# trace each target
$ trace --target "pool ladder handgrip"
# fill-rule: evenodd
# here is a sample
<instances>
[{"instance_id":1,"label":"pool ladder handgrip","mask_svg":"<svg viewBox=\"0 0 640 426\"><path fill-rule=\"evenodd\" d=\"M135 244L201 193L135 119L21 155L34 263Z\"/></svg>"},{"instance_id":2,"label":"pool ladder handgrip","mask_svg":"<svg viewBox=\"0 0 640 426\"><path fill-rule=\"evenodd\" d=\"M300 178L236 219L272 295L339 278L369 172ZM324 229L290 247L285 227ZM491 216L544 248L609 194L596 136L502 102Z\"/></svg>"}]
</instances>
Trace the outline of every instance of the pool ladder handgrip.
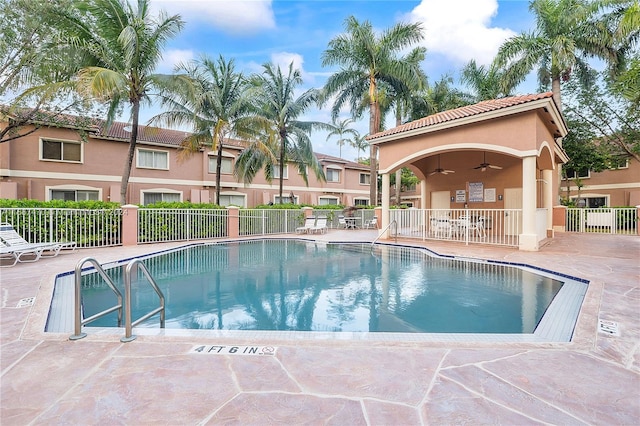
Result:
<instances>
[{"instance_id":1,"label":"pool ladder handgrip","mask_svg":"<svg viewBox=\"0 0 640 426\"><path fill-rule=\"evenodd\" d=\"M88 257L82 259L76 264L75 271L74 334L68 338L71 340L78 340L87 336L81 330L82 326L91 322L114 311L118 310L118 327L122 327L123 309L123 297L121 293L96 259ZM160 327L165 328L165 297L159 288L146 267L139 259L135 259L127 264L125 271L125 291L124 306L125 328L125 337L121 338L121 342L129 342L135 340L136 336L132 335L132 328L136 325L160 312ZM82 319L82 299L81 292L82 268L85 263L91 263L117 297L118 303L114 306L85 319ZM160 306L137 320L132 322L131 315L131 275L134 265L139 266L155 291L158 295L160 300Z\"/></svg>"}]
</instances>

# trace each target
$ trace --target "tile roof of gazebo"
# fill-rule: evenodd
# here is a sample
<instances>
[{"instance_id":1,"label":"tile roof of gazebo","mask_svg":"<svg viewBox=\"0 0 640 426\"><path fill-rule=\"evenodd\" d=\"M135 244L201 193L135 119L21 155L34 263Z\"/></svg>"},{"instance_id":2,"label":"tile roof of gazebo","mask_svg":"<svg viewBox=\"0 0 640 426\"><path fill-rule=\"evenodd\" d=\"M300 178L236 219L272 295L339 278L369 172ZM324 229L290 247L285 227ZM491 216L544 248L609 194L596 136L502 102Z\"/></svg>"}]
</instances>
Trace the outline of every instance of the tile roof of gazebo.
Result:
<instances>
[{"instance_id":1,"label":"tile roof of gazebo","mask_svg":"<svg viewBox=\"0 0 640 426\"><path fill-rule=\"evenodd\" d=\"M441 112L424 117L381 132L376 133L367 137L367 140L374 142L387 136L399 134L444 123L451 122L465 118L501 110L520 105L544 99L552 99L552 92L545 92L545 93L516 96L483 101L479 103Z\"/></svg>"}]
</instances>

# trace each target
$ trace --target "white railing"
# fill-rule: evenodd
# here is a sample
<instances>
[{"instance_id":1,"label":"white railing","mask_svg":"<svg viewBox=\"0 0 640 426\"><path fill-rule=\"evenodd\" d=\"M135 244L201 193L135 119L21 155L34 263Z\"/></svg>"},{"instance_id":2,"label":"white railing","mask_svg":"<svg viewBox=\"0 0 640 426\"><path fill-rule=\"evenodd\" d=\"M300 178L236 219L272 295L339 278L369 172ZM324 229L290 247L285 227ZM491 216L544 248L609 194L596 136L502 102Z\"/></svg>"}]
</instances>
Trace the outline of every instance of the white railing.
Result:
<instances>
[{"instance_id":1,"label":"white railing","mask_svg":"<svg viewBox=\"0 0 640 426\"><path fill-rule=\"evenodd\" d=\"M304 222L304 215L302 210L291 210L269 209L260 210L249 209L247 210L239 210L239 236L261 235L285 233L291 233Z\"/></svg>"},{"instance_id":2,"label":"white railing","mask_svg":"<svg viewBox=\"0 0 640 426\"><path fill-rule=\"evenodd\" d=\"M519 235L522 231L522 211L518 209L391 209L390 213L390 220L398 222L398 238L412 238L424 240L449 240L462 242L466 244L474 243L509 246L518 246L519 240Z\"/></svg>"},{"instance_id":3,"label":"white railing","mask_svg":"<svg viewBox=\"0 0 640 426\"><path fill-rule=\"evenodd\" d=\"M636 207L624 208L567 208L566 215L566 231L571 232L594 233L625 234L638 235L638 213Z\"/></svg>"},{"instance_id":4,"label":"white railing","mask_svg":"<svg viewBox=\"0 0 640 426\"><path fill-rule=\"evenodd\" d=\"M122 240L121 230L122 214L122 209L71 209L49 208L2 208L0 212L0 222L10 223L23 238L32 243L57 242L76 242L78 248L84 248L103 247L120 245Z\"/></svg>"},{"instance_id":5,"label":"white railing","mask_svg":"<svg viewBox=\"0 0 640 426\"><path fill-rule=\"evenodd\" d=\"M226 209L165 209L139 208L138 213L138 243L150 243L180 241L219 238L227 236L227 223L228 213Z\"/></svg>"},{"instance_id":6,"label":"white railing","mask_svg":"<svg viewBox=\"0 0 640 426\"><path fill-rule=\"evenodd\" d=\"M312 214L316 217L320 217L322 216L327 217L327 224L328 228L333 229L339 228L338 216L349 216L355 218L355 225L359 228L368 221L370 221L375 215L375 211L372 209L353 209L349 212L342 210L330 209L314 209Z\"/></svg>"}]
</instances>

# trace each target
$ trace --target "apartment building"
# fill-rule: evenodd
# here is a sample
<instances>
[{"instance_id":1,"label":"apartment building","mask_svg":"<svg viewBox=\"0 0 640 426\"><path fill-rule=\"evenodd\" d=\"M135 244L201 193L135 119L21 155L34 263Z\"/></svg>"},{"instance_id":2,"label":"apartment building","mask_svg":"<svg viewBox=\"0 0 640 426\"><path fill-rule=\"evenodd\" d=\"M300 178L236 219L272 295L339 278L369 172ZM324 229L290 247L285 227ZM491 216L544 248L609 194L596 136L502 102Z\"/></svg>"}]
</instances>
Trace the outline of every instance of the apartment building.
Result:
<instances>
[{"instance_id":1,"label":"apartment building","mask_svg":"<svg viewBox=\"0 0 640 426\"><path fill-rule=\"evenodd\" d=\"M145 205L161 201L171 202L176 201L199 203L214 202L217 153L206 147L195 153L189 153L181 148L181 143L188 134L184 132L139 125L138 141L129 181L127 200L120 200L120 184L127 157L130 125L117 121L104 132L101 120L85 120L81 125L76 116L67 116L63 124L34 126L33 132L21 138L0 144L0 198L45 200L96 200ZM370 174L367 166L332 156L316 153L326 176L326 181L319 181L312 172L308 173L308 187L294 165L285 165L283 201L315 205L339 204L346 205L368 205ZM220 180L221 198L219 204L246 207L280 202L278 172L272 182L265 181L264 173L258 173L251 183L239 182L233 172L236 158L246 146L241 140L225 140L223 144L223 159ZM0 117L0 127L7 126L11 117Z\"/></svg>"}]
</instances>

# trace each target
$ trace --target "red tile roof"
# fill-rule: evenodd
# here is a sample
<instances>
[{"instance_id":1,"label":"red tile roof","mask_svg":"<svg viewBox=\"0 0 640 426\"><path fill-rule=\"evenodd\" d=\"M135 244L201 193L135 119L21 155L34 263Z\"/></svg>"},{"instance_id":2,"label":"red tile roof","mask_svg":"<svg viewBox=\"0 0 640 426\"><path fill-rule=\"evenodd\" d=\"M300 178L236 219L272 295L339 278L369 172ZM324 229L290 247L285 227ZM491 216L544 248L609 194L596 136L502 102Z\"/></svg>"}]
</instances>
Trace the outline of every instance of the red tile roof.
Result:
<instances>
[{"instance_id":1,"label":"red tile roof","mask_svg":"<svg viewBox=\"0 0 640 426\"><path fill-rule=\"evenodd\" d=\"M423 128L442 123L449 122L464 118L511 107L547 98L552 98L552 92L545 92L545 93L516 96L479 102L479 103L441 112L410 122L404 124L397 127L368 136L367 139L371 141L386 136L403 133L412 130Z\"/></svg>"}]
</instances>

